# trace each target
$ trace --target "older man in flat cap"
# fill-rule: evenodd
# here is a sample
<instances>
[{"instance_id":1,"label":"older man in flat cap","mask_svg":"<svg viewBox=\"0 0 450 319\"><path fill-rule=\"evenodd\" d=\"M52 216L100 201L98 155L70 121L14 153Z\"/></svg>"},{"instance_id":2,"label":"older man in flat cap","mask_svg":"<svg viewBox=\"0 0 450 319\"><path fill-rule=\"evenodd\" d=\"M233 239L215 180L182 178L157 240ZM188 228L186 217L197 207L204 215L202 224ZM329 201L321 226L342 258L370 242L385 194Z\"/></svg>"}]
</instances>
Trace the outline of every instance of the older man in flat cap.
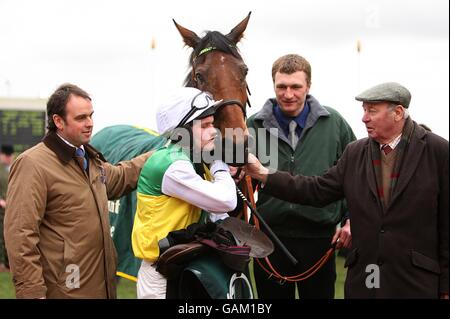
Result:
<instances>
[{"instance_id":1,"label":"older man in flat cap","mask_svg":"<svg viewBox=\"0 0 450 319\"><path fill-rule=\"evenodd\" d=\"M422 128L409 117L408 110L411 98L410 92L399 83L385 83L376 86L358 95L356 99L363 102L363 121L367 129L368 137L349 144L337 164L321 176L308 177L300 175L293 176L285 172L270 172L251 155L246 170L248 174L264 183L265 192L284 200L309 205L322 206L346 197L350 215L352 236L352 248L347 257L345 265L348 269L345 287L345 298L448 298L449 286L449 170L449 145L448 141Z\"/></svg>"}]
</instances>

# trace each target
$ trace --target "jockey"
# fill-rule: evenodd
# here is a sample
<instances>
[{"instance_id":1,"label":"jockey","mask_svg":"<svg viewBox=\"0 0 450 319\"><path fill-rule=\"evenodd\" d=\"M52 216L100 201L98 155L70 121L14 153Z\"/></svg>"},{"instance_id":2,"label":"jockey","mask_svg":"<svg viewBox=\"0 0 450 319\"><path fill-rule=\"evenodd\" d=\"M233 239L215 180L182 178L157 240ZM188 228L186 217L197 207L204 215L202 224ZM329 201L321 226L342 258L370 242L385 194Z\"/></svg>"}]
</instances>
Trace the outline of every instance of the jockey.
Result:
<instances>
[{"instance_id":1,"label":"jockey","mask_svg":"<svg viewBox=\"0 0 450 319\"><path fill-rule=\"evenodd\" d=\"M158 110L156 115L158 131L168 138L168 142L149 158L142 169L137 186L137 205L132 235L132 245L135 256L143 260L138 273L137 294L139 299L157 299L174 298L177 287L156 271L155 263L160 254L159 242L167 236L169 232L182 229L199 221L202 209L220 218L228 216L226 212L232 211L236 206L237 201L234 181L231 177L228 166L220 160L211 160L208 167L205 163L206 155L210 155L214 148L217 132L213 125L215 112L222 101L215 102L208 93L202 92L197 89L184 87L171 96Z\"/></svg>"}]
</instances>

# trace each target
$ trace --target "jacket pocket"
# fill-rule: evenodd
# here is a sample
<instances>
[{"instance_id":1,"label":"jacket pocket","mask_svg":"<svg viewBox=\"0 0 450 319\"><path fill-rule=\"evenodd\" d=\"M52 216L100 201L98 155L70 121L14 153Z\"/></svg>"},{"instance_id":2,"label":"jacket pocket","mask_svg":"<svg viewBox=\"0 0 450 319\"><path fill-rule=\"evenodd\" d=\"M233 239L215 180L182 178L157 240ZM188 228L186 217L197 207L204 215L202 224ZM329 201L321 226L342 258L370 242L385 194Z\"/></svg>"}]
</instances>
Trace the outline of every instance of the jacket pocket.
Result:
<instances>
[{"instance_id":1,"label":"jacket pocket","mask_svg":"<svg viewBox=\"0 0 450 319\"><path fill-rule=\"evenodd\" d=\"M73 269L79 267L73 263L74 258L74 252L69 244L65 239L64 241L64 245L63 260L62 267L59 274L58 283L61 286L67 286L66 281L69 274L75 270Z\"/></svg>"},{"instance_id":2,"label":"jacket pocket","mask_svg":"<svg viewBox=\"0 0 450 319\"><path fill-rule=\"evenodd\" d=\"M421 268L439 275L441 273L439 263L435 260L418 252L414 250L411 250L411 261L414 266Z\"/></svg>"},{"instance_id":3,"label":"jacket pocket","mask_svg":"<svg viewBox=\"0 0 450 319\"><path fill-rule=\"evenodd\" d=\"M351 267L357 262L358 256L358 250L359 249L355 248L349 252L346 258L344 266L345 268L350 267Z\"/></svg>"}]
</instances>

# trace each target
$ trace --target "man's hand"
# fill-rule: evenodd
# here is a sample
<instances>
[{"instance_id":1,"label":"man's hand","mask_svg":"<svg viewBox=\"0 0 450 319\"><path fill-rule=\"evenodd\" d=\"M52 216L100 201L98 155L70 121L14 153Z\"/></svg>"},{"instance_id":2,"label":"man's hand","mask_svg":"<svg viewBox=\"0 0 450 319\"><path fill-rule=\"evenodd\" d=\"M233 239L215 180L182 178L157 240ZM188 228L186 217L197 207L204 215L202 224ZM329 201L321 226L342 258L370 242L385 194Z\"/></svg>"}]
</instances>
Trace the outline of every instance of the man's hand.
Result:
<instances>
[{"instance_id":1,"label":"man's hand","mask_svg":"<svg viewBox=\"0 0 450 319\"><path fill-rule=\"evenodd\" d=\"M0 208L6 208L6 201L5 200L0 198Z\"/></svg>"},{"instance_id":2,"label":"man's hand","mask_svg":"<svg viewBox=\"0 0 450 319\"><path fill-rule=\"evenodd\" d=\"M245 171L239 167L229 166L231 176L237 185L240 182L245 175Z\"/></svg>"},{"instance_id":3,"label":"man's hand","mask_svg":"<svg viewBox=\"0 0 450 319\"><path fill-rule=\"evenodd\" d=\"M333 237L331 244L333 244L337 241L336 248L336 249L347 248L351 248L352 239L350 227L350 219L347 219L344 226L341 228L337 229L334 236Z\"/></svg>"},{"instance_id":4,"label":"man's hand","mask_svg":"<svg viewBox=\"0 0 450 319\"><path fill-rule=\"evenodd\" d=\"M448 301L449 297L449 294L447 293L441 293L440 295L440 299L447 299Z\"/></svg>"},{"instance_id":5,"label":"man's hand","mask_svg":"<svg viewBox=\"0 0 450 319\"><path fill-rule=\"evenodd\" d=\"M269 173L269 170L263 166L262 165L256 157L256 156L250 153L248 155L248 162L245 166L245 173L255 179L260 181L264 183L267 181L267 177Z\"/></svg>"}]
</instances>

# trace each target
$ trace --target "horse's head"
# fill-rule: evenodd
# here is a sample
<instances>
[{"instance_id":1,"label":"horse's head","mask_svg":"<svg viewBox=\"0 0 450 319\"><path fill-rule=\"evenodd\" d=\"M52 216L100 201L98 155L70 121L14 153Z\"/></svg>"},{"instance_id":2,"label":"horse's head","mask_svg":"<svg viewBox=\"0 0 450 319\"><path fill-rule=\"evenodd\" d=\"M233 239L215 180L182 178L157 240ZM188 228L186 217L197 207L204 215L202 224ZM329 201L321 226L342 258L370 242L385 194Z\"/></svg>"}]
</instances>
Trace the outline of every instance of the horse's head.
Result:
<instances>
[{"instance_id":1,"label":"horse's head","mask_svg":"<svg viewBox=\"0 0 450 319\"><path fill-rule=\"evenodd\" d=\"M246 76L248 69L241 56L236 46L242 37L248 23L251 12L247 17L231 30L229 34L224 35L216 31L208 31L203 38L174 22L183 39L185 44L193 49L190 59L191 69L185 81L185 86L195 87L201 90L210 92L216 101L221 99L225 102L215 115L215 125L220 131L223 138L224 152L228 152L232 144L234 150L232 154L242 151L247 152L247 144L248 132L245 120L246 116L246 106L248 102ZM238 164L238 160L231 163ZM244 154L244 160L248 157Z\"/></svg>"}]
</instances>

